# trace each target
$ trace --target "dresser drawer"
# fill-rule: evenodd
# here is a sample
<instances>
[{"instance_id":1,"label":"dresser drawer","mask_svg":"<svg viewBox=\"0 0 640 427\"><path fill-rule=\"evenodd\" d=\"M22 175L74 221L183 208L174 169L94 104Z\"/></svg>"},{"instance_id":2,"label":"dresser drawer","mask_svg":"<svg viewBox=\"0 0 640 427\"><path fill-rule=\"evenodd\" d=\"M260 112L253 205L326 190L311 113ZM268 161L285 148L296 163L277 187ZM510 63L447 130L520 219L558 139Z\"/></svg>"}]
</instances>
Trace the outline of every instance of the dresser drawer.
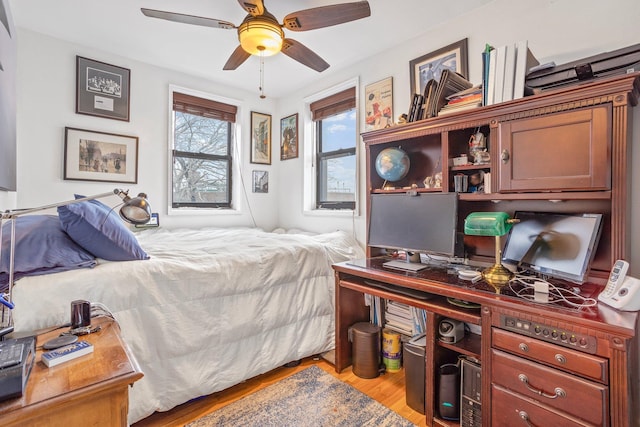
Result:
<instances>
[{"instance_id":1,"label":"dresser drawer","mask_svg":"<svg viewBox=\"0 0 640 427\"><path fill-rule=\"evenodd\" d=\"M497 350L492 350L491 363L492 383L516 392L524 396L529 397L546 405L596 425L605 425L608 412L608 406L609 394L606 386L571 375Z\"/></svg>"},{"instance_id":2,"label":"dresser drawer","mask_svg":"<svg viewBox=\"0 0 640 427\"><path fill-rule=\"evenodd\" d=\"M533 426L540 427L548 426L559 427L594 426L569 415L544 406L516 394L494 384L491 391L492 395L491 398L492 404L491 427L529 427Z\"/></svg>"},{"instance_id":3,"label":"dresser drawer","mask_svg":"<svg viewBox=\"0 0 640 427\"><path fill-rule=\"evenodd\" d=\"M541 341L534 338L513 333L499 329L492 328L492 347L501 349L520 356L547 364L603 383L608 385L608 360L595 356L584 353Z\"/></svg>"}]
</instances>

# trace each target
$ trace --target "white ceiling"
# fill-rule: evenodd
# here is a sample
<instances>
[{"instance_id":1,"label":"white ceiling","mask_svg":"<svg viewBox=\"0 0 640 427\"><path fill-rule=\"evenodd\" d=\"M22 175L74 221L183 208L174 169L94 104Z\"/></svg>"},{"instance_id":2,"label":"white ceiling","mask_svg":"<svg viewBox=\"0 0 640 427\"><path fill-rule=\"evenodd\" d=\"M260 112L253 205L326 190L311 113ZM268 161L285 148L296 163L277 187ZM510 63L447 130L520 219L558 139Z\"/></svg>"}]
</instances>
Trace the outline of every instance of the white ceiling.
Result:
<instances>
[{"instance_id":1,"label":"white ceiling","mask_svg":"<svg viewBox=\"0 0 640 427\"><path fill-rule=\"evenodd\" d=\"M220 19L239 25L247 14L235 0L9 0L16 27L23 28L96 49L93 59L101 60L99 52L110 52L139 61L209 79L213 81L257 93L259 84L259 58L252 57L234 71L222 71L223 66L238 44L236 29L227 30L182 24L145 17L140 11L142 7ZM369 0L371 11L370 17L332 27L303 32L285 31L286 37L295 39L314 51L330 64L330 68L320 74L281 54L265 59L265 86L269 97L283 97L322 76L329 75L358 61L393 47L426 31L431 27L486 4L492 0L465 0L443 1L417 0ZM351 1L347 0L265 0L265 6L280 21L289 13L299 10Z\"/></svg>"}]
</instances>

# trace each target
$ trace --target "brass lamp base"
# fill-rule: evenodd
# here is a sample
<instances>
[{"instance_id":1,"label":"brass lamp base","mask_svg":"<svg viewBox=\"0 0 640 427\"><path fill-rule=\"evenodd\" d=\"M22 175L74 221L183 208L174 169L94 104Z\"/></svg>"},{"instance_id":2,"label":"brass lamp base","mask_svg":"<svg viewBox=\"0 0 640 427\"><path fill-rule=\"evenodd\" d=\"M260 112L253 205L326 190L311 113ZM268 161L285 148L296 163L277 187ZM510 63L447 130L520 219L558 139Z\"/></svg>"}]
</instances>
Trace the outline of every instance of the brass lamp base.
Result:
<instances>
[{"instance_id":1,"label":"brass lamp base","mask_svg":"<svg viewBox=\"0 0 640 427\"><path fill-rule=\"evenodd\" d=\"M492 266L486 269L482 272L482 276L485 281L495 289L498 294L500 293L502 287L508 284L510 280L514 277L514 274L500 263L497 263Z\"/></svg>"}]
</instances>

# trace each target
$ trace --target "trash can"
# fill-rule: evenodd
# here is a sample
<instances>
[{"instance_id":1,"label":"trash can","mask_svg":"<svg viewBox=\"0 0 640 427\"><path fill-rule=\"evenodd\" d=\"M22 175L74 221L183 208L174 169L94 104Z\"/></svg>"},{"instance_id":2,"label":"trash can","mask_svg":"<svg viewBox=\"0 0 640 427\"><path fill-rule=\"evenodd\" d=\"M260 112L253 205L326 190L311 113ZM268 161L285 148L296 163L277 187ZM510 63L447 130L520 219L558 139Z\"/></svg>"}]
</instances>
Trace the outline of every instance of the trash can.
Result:
<instances>
[{"instance_id":1,"label":"trash can","mask_svg":"<svg viewBox=\"0 0 640 427\"><path fill-rule=\"evenodd\" d=\"M380 327L367 322L359 322L351 326L348 331L348 335L349 339L352 343L352 369L354 374L359 377L367 379L378 377L379 373L381 348L380 349L381 342Z\"/></svg>"},{"instance_id":2,"label":"trash can","mask_svg":"<svg viewBox=\"0 0 640 427\"><path fill-rule=\"evenodd\" d=\"M406 401L407 405L416 411L425 414L425 373L426 335L421 335L404 344L403 362L405 369Z\"/></svg>"}]
</instances>

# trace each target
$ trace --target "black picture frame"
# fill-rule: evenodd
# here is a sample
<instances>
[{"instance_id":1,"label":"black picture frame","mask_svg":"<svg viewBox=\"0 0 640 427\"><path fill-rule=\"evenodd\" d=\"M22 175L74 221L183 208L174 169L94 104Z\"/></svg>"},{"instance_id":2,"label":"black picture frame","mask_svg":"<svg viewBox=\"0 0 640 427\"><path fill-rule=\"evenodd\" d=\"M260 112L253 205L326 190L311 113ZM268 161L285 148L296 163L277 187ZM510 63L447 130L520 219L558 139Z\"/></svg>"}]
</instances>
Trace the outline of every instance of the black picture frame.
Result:
<instances>
[{"instance_id":1,"label":"black picture frame","mask_svg":"<svg viewBox=\"0 0 640 427\"><path fill-rule=\"evenodd\" d=\"M281 160L297 158L299 154L298 135L298 114L296 113L280 119L280 135L281 139L280 144Z\"/></svg>"},{"instance_id":2,"label":"black picture frame","mask_svg":"<svg viewBox=\"0 0 640 427\"><path fill-rule=\"evenodd\" d=\"M130 121L130 70L128 69L76 55L76 113L125 121Z\"/></svg>"},{"instance_id":3,"label":"black picture frame","mask_svg":"<svg viewBox=\"0 0 640 427\"><path fill-rule=\"evenodd\" d=\"M414 59L410 61L410 77L411 91L410 95L416 94L423 94L427 81L432 78L438 81L441 71L445 68L453 70L467 78L468 76L468 52L467 48L468 42L467 38L461 40L439 49Z\"/></svg>"}]
</instances>

